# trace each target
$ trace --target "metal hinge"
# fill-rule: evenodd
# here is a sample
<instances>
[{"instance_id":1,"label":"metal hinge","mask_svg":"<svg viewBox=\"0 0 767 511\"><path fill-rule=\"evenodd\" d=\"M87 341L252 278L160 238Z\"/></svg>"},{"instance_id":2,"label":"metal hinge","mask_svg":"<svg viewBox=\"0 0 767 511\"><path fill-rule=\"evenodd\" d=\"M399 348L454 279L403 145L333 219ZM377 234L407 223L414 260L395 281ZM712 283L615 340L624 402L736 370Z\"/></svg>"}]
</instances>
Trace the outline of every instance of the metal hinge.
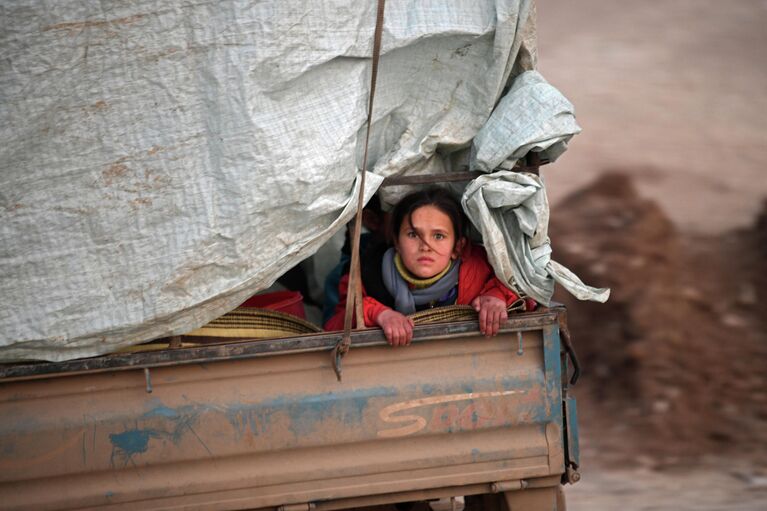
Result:
<instances>
[{"instance_id":1,"label":"metal hinge","mask_svg":"<svg viewBox=\"0 0 767 511\"><path fill-rule=\"evenodd\" d=\"M311 511L315 509L315 504L311 503L303 503L301 504L295 504L283 505L278 507L278 511Z\"/></svg>"},{"instance_id":2,"label":"metal hinge","mask_svg":"<svg viewBox=\"0 0 767 511\"><path fill-rule=\"evenodd\" d=\"M522 490L528 488L528 482L525 480L511 480L507 481L503 481L495 482L491 484L491 489L492 493L496 493L514 491Z\"/></svg>"}]
</instances>

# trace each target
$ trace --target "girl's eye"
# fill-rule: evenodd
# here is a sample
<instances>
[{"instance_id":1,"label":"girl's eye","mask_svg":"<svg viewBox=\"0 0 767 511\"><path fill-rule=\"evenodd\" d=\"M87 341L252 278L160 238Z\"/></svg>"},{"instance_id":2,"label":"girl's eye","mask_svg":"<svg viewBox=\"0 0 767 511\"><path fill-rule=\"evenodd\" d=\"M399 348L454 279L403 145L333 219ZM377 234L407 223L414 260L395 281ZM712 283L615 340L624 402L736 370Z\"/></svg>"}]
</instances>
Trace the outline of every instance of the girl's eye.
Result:
<instances>
[{"instance_id":1,"label":"girl's eye","mask_svg":"<svg viewBox=\"0 0 767 511\"><path fill-rule=\"evenodd\" d=\"M445 239L446 236L442 233L436 233L435 232L434 237L437 240L441 240Z\"/></svg>"},{"instance_id":2,"label":"girl's eye","mask_svg":"<svg viewBox=\"0 0 767 511\"><path fill-rule=\"evenodd\" d=\"M417 238L417 233L414 231L408 231L407 233L407 237L412 239Z\"/></svg>"}]
</instances>

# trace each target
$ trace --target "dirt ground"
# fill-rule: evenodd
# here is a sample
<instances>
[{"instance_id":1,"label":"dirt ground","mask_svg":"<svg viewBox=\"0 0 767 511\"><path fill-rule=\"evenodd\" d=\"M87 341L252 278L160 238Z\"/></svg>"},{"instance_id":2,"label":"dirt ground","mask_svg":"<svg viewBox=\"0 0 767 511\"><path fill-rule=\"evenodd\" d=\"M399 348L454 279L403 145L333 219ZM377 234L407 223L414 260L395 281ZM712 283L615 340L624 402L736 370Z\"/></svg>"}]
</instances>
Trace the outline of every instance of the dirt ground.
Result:
<instances>
[{"instance_id":1,"label":"dirt ground","mask_svg":"<svg viewBox=\"0 0 767 511\"><path fill-rule=\"evenodd\" d=\"M544 0L538 6L540 71L574 103L582 130L559 161L543 170L552 203L551 235L554 258L572 269L589 284L612 287L613 295L606 305L579 303L562 294L557 298L569 305L572 333L585 371L576 389L581 423L583 480L568 490L569 510L648 509L767 510L767 347L765 293L767 278L767 181L762 174L767 165L767 65L767 1L670 0L651 2L613 2L606 0Z\"/></svg>"},{"instance_id":2,"label":"dirt ground","mask_svg":"<svg viewBox=\"0 0 767 511\"><path fill-rule=\"evenodd\" d=\"M643 195L653 197L683 231L715 233L750 225L767 191L763 170L767 165L767 65L767 3L763 0L660 0L641 2L619 2L608 0L538 0L539 71L572 101L583 132L572 140L569 151L546 173L550 195L555 203L608 169L627 168Z\"/></svg>"},{"instance_id":3,"label":"dirt ground","mask_svg":"<svg viewBox=\"0 0 767 511\"><path fill-rule=\"evenodd\" d=\"M767 207L753 228L706 236L679 231L654 201L641 197L626 172L602 175L595 184L563 200L551 228L558 259L587 281L611 287L612 295L608 304L579 303L564 293L557 298L569 307L570 324L585 374L574 391L578 398L583 448L583 480L569 492L573 509L611 509L629 495L631 504L624 509L765 509L767 495L767 339L764 310L767 263Z\"/></svg>"}]
</instances>

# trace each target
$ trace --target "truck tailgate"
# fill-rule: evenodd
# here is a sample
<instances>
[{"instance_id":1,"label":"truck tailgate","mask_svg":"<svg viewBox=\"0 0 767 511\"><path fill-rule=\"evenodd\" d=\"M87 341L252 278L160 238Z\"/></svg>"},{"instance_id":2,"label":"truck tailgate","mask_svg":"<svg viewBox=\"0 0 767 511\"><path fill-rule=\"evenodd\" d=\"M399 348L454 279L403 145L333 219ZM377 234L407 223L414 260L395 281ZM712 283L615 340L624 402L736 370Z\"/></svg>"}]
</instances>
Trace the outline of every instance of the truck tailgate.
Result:
<instances>
[{"instance_id":1,"label":"truck tailgate","mask_svg":"<svg viewBox=\"0 0 767 511\"><path fill-rule=\"evenodd\" d=\"M560 344L555 321L536 327L514 322L494 339L468 332L446 329L443 336L418 336L410 347L393 349L380 341L353 348L343 361L343 383L336 380L327 350L281 353L242 359L221 359L151 368L152 393L148 392L144 372L137 370L108 371L0 383L0 501L5 509L52 509L113 506L146 509L226 509L253 508L550 476L564 472Z\"/></svg>"}]
</instances>

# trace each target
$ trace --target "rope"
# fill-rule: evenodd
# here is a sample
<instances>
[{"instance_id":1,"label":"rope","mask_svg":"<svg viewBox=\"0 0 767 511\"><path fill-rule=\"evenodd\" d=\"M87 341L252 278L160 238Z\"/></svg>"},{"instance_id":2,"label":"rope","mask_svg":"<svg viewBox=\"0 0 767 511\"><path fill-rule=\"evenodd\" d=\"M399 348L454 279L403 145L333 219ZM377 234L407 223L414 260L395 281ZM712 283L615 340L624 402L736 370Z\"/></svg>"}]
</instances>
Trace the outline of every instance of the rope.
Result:
<instances>
[{"instance_id":1,"label":"rope","mask_svg":"<svg viewBox=\"0 0 767 511\"><path fill-rule=\"evenodd\" d=\"M356 310L356 325L357 329L364 328L364 320L362 302L362 293L359 254L359 248L362 214L364 203L365 179L367 167L369 139L371 127L378 66L380 55L384 16L385 0L377 0L377 13L373 47L371 80L367 121L367 125L356 215L352 237L352 256L350 266L350 274L344 320L344 328L341 341L335 347L332 354L333 365L338 381L341 381L341 372L340 363L341 359L349 350L351 343L352 318Z\"/></svg>"}]
</instances>

